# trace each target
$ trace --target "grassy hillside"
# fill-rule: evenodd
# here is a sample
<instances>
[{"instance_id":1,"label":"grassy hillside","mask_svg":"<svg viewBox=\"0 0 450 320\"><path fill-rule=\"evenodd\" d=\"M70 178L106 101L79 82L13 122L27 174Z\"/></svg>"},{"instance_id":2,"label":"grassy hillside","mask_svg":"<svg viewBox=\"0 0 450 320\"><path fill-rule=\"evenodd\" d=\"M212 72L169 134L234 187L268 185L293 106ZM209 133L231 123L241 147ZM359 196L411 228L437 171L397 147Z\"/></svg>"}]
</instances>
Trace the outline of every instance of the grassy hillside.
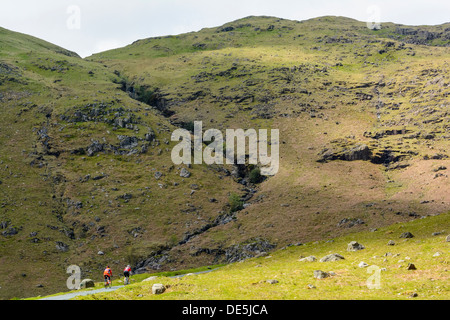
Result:
<instances>
[{"instance_id":1,"label":"grassy hillside","mask_svg":"<svg viewBox=\"0 0 450 320\"><path fill-rule=\"evenodd\" d=\"M174 252L175 257L194 247L213 263L225 245L261 236L280 245L320 239L364 228L368 229L433 213L446 211L449 206L448 177L444 168L448 167L448 79L446 72L449 48L436 46L431 41L418 46L419 40L400 37L396 29L405 27L388 23L380 30L369 30L364 23L341 17L325 17L304 21L292 21L269 17L249 17L216 28L204 29L196 33L140 40L127 47L102 53L88 59L114 67L128 82L154 90L172 123L202 120L207 128L278 128L282 139L280 172L262 183L250 206L238 213L234 222L210 230ZM359 145L367 145L369 155L365 158L348 151ZM445 25L433 27L414 27L415 30L434 32L445 29ZM346 153L355 161L344 161ZM345 218L351 222L339 224Z\"/></svg>"},{"instance_id":2,"label":"grassy hillside","mask_svg":"<svg viewBox=\"0 0 450 320\"><path fill-rule=\"evenodd\" d=\"M216 171L204 166L190 169L191 178L183 178L179 175L181 167L171 164L170 151L175 143L168 142L174 128L157 110L130 98L115 81L117 76L103 65L84 61L76 56L62 55L63 50L33 38L5 31L6 37L2 36L1 89L2 127L0 139L1 222L0 271L2 278L0 295L4 297L25 296L65 289L66 267L72 264L80 265L85 276L95 273L107 263L117 267L125 263L136 263L138 258L178 243L205 223L215 219L228 201L228 192L239 192L238 187L228 184L216 188ZM162 176L157 178L156 172L161 172ZM223 176L224 182L231 179Z\"/></svg>"},{"instance_id":3,"label":"grassy hillside","mask_svg":"<svg viewBox=\"0 0 450 320\"><path fill-rule=\"evenodd\" d=\"M448 283L448 250L449 242L445 241L446 234L442 227L448 228L448 213L435 216L431 216L411 222L397 224L371 232L365 231L342 237L307 243L300 246L292 246L238 263L234 263L208 273L189 275L179 278L171 278L169 274L141 275L133 276L132 284L113 292L89 295L75 298L82 300L186 300L239 300L243 299L260 300L285 300L358 299L376 299L400 300L407 299L444 300L449 298L450 294ZM333 253L337 253L343 256L343 260L320 263L319 259ZM160 295L152 294L152 286L156 283L161 283L168 289ZM348 242L356 241L364 246L362 250L351 252L347 251ZM314 270L320 270L333 274L327 278L319 279L314 278ZM377 284L372 278L378 273L380 277L379 288L368 286ZM303 258L312 256L317 257L315 261L299 261ZM412 233L414 238L399 238L406 232ZM416 270L407 270L410 263L415 265ZM360 262L365 262L369 267L359 267ZM141 281L150 276L154 277L148 281ZM395 245L388 245L389 240L393 241Z\"/></svg>"},{"instance_id":4,"label":"grassy hillside","mask_svg":"<svg viewBox=\"0 0 450 320\"><path fill-rule=\"evenodd\" d=\"M63 291L67 280L66 268L73 264L80 265L84 278L101 279L101 271L107 263L117 270L130 263L137 272L166 271L233 262L294 243L318 241L416 219L449 210L449 130L448 25L410 27L387 23L379 30L369 30L365 23L341 17L323 17L306 21L293 21L269 17L248 17L222 26L180 35L139 40L126 47L101 53L83 60L73 53L32 37L0 29L0 106L2 114L0 137L0 282L0 298L24 297ZM275 128L280 130L280 169L277 175L254 185L249 179L250 167L193 165L189 168L173 165L169 155L175 143L170 141L171 132L178 127L190 128L193 121L203 120L203 129L252 128ZM244 203L244 209L232 211L234 195ZM192 174L187 179L179 176L183 167ZM448 225L448 215L443 215L441 223Z\"/></svg>"}]
</instances>

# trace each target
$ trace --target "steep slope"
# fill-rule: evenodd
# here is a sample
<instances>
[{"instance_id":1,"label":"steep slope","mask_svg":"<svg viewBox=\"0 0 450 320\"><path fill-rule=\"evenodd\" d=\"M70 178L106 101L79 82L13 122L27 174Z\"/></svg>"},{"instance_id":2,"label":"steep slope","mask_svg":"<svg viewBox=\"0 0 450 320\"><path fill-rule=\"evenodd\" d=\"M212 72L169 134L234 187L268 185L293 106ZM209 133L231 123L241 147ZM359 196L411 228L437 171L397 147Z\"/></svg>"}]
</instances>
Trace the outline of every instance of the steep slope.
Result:
<instances>
[{"instance_id":1,"label":"steep slope","mask_svg":"<svg viewBox=\"0 0 450 320\"><path fill-rule=\"evenodd\" d=\"M449 134L448 25L412 27L383 23L381 30L369 30L364 23L345 18L325 17L304 21L292 21L269 17L249 17L218 27L181 35L140 40L127 47L98 54L83 60L73 53L32 37L0 29L0 105L3 117L0 132L0 276L0 298L31 296L65 290L67 276L66 268L73 264L80 265L84 277L100 280L102 267L109 263L115 272L130 262L138 273L235 261L293 243L318 240L361 230L366 230L449 210L448 149ZM173 146L169 136L178 127L190 128L197 120L203 120L203 129L252 128L276 128L280 130L280 169L277 175L256 184L250 183L248 167L193 165L189 167L174 165L170 157ZM191 173L188 178L179 176L183 167ZM244 209L233 211L240 201L244 202Z\"/></svg>"},{"instance_id":2,"label":"steep slope","mask_svg":"<svg viewBox=\"0 0 450 320\"><path fill-rule=\"evenodd\" d=\"M209 263L221 262L225 256L232 262L230 246L249 240L257 251L269 244L279 245L321 239L364 228L373 228L434 213L444 212L449 209L448 151L449 145L449 95L448 63L450 58L448 25L409 27L387 23L379 30L368 29L365 23L341 17L325 17L304 21L292 21L270 17L249 17L218 27L181 35L140 40L124 48L101 53L89 58L114 68L130 83L148 88L157 93L159 106L174 124L202 120L206 128L278 128L281 133L281 162L278 174L260 184L258 193L246 202L249 206L239 212L233 222L210 230L185 245L174 249L170 257L179 257L190 251L192 263L203 257ZM187 259L172 262L182 265Z\"/></svg>"},{"instance_id":3,"label":"steep slope","mask_svg":"<svg viewBox=\"0 0 450 320\"><path fill-rule=\"evenodd\" d=\"M0 216L0 296L4 298L21 297L64 290L68 276L66 269L73 264L81 266L84 277L97 277L107 263L117 272L125 263L136 263L138 259L180 242L205 224L214 224L222 209L228 205L228 192L237 192L238 186L228 183L218 187L217 171L204 166L189 169L190 178L180 177L181 166L172 165L170 151L174 144L168 141L174 128L156 109L132 99L121 88L117 76L103 65L84 61L75 54L28 36L2 30L0 36L0 104L2 116L0 135L0 201L1 205ZM224 176L223 181L232 180Z\"/></svg>"}]
</instances>

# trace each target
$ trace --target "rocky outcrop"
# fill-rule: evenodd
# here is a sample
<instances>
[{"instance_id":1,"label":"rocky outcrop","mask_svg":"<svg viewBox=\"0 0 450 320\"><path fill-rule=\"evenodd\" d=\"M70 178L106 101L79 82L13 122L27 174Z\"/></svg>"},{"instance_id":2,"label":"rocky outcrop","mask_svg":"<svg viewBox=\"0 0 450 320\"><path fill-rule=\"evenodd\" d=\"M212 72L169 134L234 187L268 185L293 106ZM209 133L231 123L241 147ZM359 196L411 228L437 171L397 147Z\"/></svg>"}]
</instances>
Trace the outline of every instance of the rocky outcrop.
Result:
<instances>
[{"instance_id":1,"label":"rocky outcrop","mask_svg":"<svg viewBox=\"0 0 450 320\"><path fill-rule=\"evenodd\" d=\"M136 266L135 274L144 273L145 273L149 271L150 270L160 270L166 263L170 263L172 261L171 260L168 249L156 252L151 256L147 259L138 263Z\"/></svg>"},{"instance_id":2,"label":"rocky outcrop","mask_svg":"<svg viewBox=\"0 0 450 320\"><path fill-rule=\"evenodd\" d=\"M139 154L146 153L150 145L147 141L148 139L152 139L150 135L147 139L147 137L144 139L133 136L118 135L119 144L117 145L105 143L102 143L97 140L93 140L91 144L84 148L78 148L70 152L73 154L82 155L86 155L92 157L100 153L111 153L117 155L126 155Z\"/></svg>"},{"instance_id":3,"label":"rocky outcrop","mask_svg":"<svg viewBox=\"0 0 450 320\"><path fill-rule=\"evenodd\" d=\"M410 27L398 26L395 31L395 33L401 36L402 41L412 44L423 45L429 45L433 40L438 39L446 40L450 39L450 30L445 30L442 32L431 31L422 29L419 27ZM439 44L434 43L435 46Z\"/></svg>"},{"instance_id":4,"label":"rocky outcrop","mask_svg":"<svg viewBox=\"0 0 450 320\"><path fill-rule=\"evenodd\" d=\"M327 162L333 160L355 161L358 160L370 160L372 153L368 146L364 144L360 144L354 146L337 149L330 149L326 148L319 153L319 157L318 162Z\"/></svg>"},{"instance_id":5,"label":"rocky outcrop","mask_svg":"<svg viewBox=\"0 0 450 320\"><path fill-rule=\"evenodd\" d=\"M69 245L66 244L62 242L58 241L57 241L55 246L58 251L63 252L67 252L69 249Z\"/></svg>"},{"instance_id":6,"label":"rocky outcrop","mask_svg":"<svg viewBox=\"0 0 450 320\"><path fill-rule=\"evenodd\" d=\"M241 261L250 258L254 257L264 252L270 251L276 247L276 244L271 243L267 240L258 238L250 241L246 243L239 244L232 246L225 250L225 259L227 263L231 263Z\"/></svg>"}]
</instances>

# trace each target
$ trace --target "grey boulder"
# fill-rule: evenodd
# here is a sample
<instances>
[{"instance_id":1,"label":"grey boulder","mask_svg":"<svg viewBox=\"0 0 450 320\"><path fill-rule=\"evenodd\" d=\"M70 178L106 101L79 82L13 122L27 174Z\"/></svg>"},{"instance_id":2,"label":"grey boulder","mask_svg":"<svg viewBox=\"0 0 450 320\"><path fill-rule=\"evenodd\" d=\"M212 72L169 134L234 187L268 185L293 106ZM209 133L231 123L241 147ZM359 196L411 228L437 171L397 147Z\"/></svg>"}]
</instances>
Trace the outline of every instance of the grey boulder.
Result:
<instances>
[{"instance_id":1,"label":"grey boulder","mask_svg":"<svg viewBox=\"0 0 450 320\"><path fill-rule=\"evenodd\" d=\"M93 280L91 279L86 279L82 280L79 286L80 289L84 289L88 288L95 287L95 284Z\"/></svg>"},{"instance_id":2,"label":"grey boulder","mask_svg":"<svg viewBox=\"0 0 450 320\"><path fill-rule=\"evenodd\" d=\"M347 251L356 251L360 250L365 249L365 247L357 242L355 241L353 241L348 244Z\"/></svg>"},{"instance_id":3,"label":"grey boulder","mask_svg":"<svg viewBox=\"0 0 450 320\"><path fill-rule=\"evenodd\" d=\"M166 289L164 285L162 284L154 284L152 287L152 293L155 294L160 294L164 293Z\"/></svg>"},{"instance_id":4,"label":"grey boulder","mask_svg":"<svg viewBox=\"0 0 450 320\"><path fill-rule=\"evenodd\" d=\"M323 271L319 270L315 270L314 273L314 277L317 279L321 279L329 277L329 274Z\"/></svg>"},{"instance_id":5,"label":"grey boulder","mask_svg":"<svg viewBox=\"0 0 450 320\"><path fill-rule=\"evenodd\" d=\"M320 259L320 262L324 262L337 261L345 259L344 257L336 253L334 253L329 255L328 255Z\"/></svg>"}]
</instances>

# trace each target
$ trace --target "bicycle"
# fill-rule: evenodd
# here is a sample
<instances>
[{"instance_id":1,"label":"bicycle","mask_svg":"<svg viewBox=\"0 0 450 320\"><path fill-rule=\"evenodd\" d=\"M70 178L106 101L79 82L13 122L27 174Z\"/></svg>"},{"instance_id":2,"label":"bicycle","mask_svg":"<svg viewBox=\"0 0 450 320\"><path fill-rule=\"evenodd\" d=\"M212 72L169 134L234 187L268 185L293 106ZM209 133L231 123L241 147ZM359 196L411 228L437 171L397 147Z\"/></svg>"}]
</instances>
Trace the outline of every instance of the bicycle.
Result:
<instances>
[{"instance_id":1,"label":"bicycle","mask_svg":"<svg viewBox=\"0 0 450 320\"><path fill-rule=\"evenodd\" d=\"M108 289L106 288L111 287L112 283L110 278L109 276L105 276L105 289Z\"/></svg>"},{"instance_id":2,"label":"bicycle","mask_svg":"<svg viewBox=\"0 0 450 320\"><path fill-rule=\"evenodd\" d=\"M130 274L130 272L124 272L124 285L127 285L131 283Z\"/></svg>"}]
</instances>

